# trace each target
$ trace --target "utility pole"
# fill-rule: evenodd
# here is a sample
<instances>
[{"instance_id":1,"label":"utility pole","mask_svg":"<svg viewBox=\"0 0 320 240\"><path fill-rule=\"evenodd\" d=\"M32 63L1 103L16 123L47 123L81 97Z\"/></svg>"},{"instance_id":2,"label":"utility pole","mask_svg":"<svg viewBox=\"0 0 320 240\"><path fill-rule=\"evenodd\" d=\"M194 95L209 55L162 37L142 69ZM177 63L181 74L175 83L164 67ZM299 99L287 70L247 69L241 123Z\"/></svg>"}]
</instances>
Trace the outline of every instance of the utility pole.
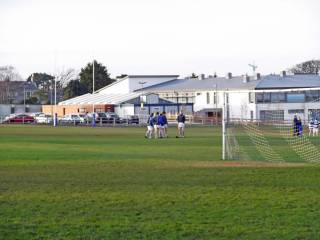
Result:
<instances>
[{"instance_id":1,"label":"utility pole","mask_svg":"<svg viewBox=\"0 0 320 240\"><path fill-rule=\"evenodd\" d=\"M57 125L58 120L57 117L57 84L56 67L56 50L54 53L54 116L53 120L54 120L53 122L55 128Z\"/></svg>"},{"instance_id":2,"label":"utility pole","mask_svg":"<svg viewBox=\"0 0 320 240\"><path fill-rule=\"evenodd\" d=\"M93 81L92 79L93 83L92 95L94 95L95 89L95 61L93 57L93 63L92 61L93 69L92 75ZM95 127L96 125L95 109L95 105L94 100L93 98L93 104L92 108L93 106L92 115L92 127Z\"/></svg>"}]
</instances>

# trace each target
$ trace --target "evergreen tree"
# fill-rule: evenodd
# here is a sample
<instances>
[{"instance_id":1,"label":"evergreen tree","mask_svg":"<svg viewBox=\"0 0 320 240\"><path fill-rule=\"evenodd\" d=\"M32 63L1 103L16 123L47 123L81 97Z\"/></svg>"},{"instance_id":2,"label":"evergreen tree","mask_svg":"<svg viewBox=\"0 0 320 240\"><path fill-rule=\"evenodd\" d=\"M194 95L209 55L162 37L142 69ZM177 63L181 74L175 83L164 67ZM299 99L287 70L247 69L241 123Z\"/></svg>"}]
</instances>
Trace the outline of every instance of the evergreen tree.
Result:
<instances>
[{"instance_id":1,"label":"evergreen tree","mask_svg":"<svg viewBox=\"0 0 320 240\"><path fill-rule=\"evenodd\" d=\"M97 90L110 84L115 80L111 79L106 67L94 60L95 78L95 90ZM85 68L82 68L80 74L80 84L86 87L86 93L92 93L93 85L93 80L92 82L93 74L93 65L92 63L88 63Z\"/></svg>"}]
</instances>

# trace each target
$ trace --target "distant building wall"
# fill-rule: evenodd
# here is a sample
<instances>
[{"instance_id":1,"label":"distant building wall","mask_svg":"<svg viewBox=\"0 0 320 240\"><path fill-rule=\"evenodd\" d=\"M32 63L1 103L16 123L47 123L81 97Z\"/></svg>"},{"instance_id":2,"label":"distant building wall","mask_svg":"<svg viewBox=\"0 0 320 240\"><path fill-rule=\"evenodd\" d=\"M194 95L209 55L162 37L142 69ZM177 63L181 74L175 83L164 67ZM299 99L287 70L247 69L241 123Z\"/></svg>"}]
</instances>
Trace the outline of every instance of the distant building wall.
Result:
<instances>
[{"instance_id":1,"label":"distant building wall","mask_svg":"<svg viewBox=\"0 0 320 240\"><path fill-rule=\"evenodd\" d=\"M132 115L136 114L134 112L134 105L132 104L123 104L125 105L121 105L115 106L115 113L119 115L121 117L123 117Z\"/></svg>"},{"instance_id":2,"label":"distant building wall","mask_svg":"<svg viewBox=\"0 0 320 240\"><path fill-rule=\"evenodd\" d=\"M93 111L93 106L91 103L90 105L86 104L87 105L58 105L56 106L56 110L59 118L60 117L61 117L65 115L66 114L79 113L89 113ZM99 104L94 106L95 110L95 112L113 112L114 110L114 106L112 105ZM43 105L42 108L42 112L52 115L55 111L55 106L53 105Z\"/></svg>"},{"instance_id":3,"label":"distant building wall","mask_svg":"<svg viewBox=\"0 0 320 240\"><path fill-rule=\"evenodd\" d=\"M125 78L120 80L119 80L111 85L100 91L100 92L105 94L112 93L110 94L119 93L125 94L126 93L131 93L138 89L147 87L169 81L174 79L174 77L167 76L149 77L148 76L144 77L131 77L129 76Z\"/></svg>"},{"instance_id":4,"label":"distant building wall","mask_svg":"<svg viewBox=\"0 0 320 240\"><path fill-rule=\"evenodd\" d=\"M2 117L7 116L11 114L28 113L41 112L42 105L30 105L26 104L26 105L21 104L17 105L13 104L0 104L0 117Z\"/></svg>"},{"instance_id":5,"label":"distant building wall","mask_svg":"<svg viewBox=\"0 0 320 240\"><path fill-rule=\"evenodd\" d=\"M129 84L129 79L123 79L122 81L116 82L111 85L100 91L100 93L107 94L112 94L119 93L121 94L130 93Z\"/></svg>"}]
</instances>

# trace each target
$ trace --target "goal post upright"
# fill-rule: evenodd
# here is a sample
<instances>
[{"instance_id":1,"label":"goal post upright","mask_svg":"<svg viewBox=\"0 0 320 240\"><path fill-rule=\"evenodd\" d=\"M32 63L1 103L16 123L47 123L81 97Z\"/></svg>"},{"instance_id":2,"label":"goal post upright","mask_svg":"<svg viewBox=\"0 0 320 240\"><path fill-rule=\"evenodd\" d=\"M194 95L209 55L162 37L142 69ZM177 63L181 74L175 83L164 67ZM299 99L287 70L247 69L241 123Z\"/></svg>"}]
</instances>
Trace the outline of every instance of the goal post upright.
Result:
<instances>
[{"instance_id":1,"label":"goal post upright","mask_svg":"<svg viewBox=\"0 0 320 240\"><path fill-rule=\"evenodd\" d=\"M226 115L225 117L226 111L226 94L225 92L221 93L223 94L223 99L222 116L222 160L226 160L226 121L225 123Z\"/></svg>"}]
</instances>

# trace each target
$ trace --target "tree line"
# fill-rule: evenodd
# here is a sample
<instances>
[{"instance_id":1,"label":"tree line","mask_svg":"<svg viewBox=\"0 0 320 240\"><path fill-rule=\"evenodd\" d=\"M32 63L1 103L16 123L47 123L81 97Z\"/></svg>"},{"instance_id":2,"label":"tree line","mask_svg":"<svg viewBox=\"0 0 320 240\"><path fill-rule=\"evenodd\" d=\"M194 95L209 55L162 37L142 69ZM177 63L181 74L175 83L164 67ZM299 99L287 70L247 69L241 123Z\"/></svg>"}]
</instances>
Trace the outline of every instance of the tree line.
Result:
<instances>
[{"instance_id":1,"label":"tree line","mask_svg":"<svg viewBox=\"0 0 320 240\"><path fill-rule=\"evenodd\" d=\"M78 72L73 69L68 69L59 73L55 76L47 73L41 73L37 72L30 74L26 80L25 85L30 84L34 84L38 90L32 96L24 101L28 104L35 104L39 103L44 104L49 104L54 103L55 82L56 82L57 96L57 102L58 102L88 93L92 93L93 87L93 62L89 63ZM111 78L106 66L94 60L95 82L95 90L99 89L108 85L115 81L115 80ZM22 81L22 78L18 74L14 68L10 66L11 67L3 67L3 72L0 68L0 80L3 83L0 87L0 93L7 91L10 81ZM1 86L6 86L6 89L1 89Z\"/></svg>"},{"instance_id":2,"label":"tree line","mask_svg":"<svg viewBox=\"0 0 320 240\"><path fill-rule=\"evenodd\" d=\"M92 93L93 89L93 63L90 62L77 73L74 69L68 69L59 73L55 76L45 73L32 73L27 79L26 83L31 83L36 86L37 90L30 98L26 99L26 103L31 104L41 103L42 104L50 104L54 102L54 85L56 79L57 95L57 100L58 102L75 97L88 93ZM10 67L0 67L0 86L0 99L10 95L8 86L5 82L9 83L11 81L23 81L21 77L13 67L9 66ZM95 90L102 88L114 82L116 80L111 78L106 66L94 60L95 80ZM320 68L320 60L310 60L295 65L287 70L295 74L319 74ZM192 76L196 76L194 73Z\"/></svg>"}]
</instances>

